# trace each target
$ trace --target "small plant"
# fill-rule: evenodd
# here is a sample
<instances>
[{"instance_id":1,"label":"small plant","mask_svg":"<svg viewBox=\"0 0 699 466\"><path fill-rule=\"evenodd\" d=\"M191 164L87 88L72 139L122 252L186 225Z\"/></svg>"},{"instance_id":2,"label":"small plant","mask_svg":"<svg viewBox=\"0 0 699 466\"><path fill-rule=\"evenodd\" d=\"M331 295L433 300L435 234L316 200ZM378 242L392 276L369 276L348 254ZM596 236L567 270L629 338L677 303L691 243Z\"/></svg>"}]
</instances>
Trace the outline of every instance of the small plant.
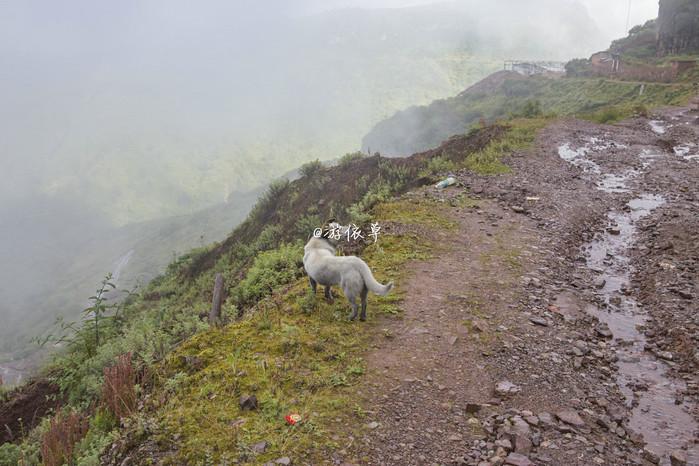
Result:
<instances>
[{"instance_id":1,"label":"small plant","mask_svg":"<svg viewBox=\"0 0 699 466\"><path fill-rule=\"evenodd\" d=\"M100 347L100 321L107 312L115 308L115 305L107 305L106 302L109 299L105 296L109 291L115 289L116 285L112 281L112 274L110 273L101 281L101 286L94 295L89 298L92 304L92 305L83 311L83 313L86 317L86 321L92 322L95 332L94 348Z\"/></svg>"},{"instance_id":2,"label":"small plant","mask_svg":"<svg viewBox=\"0 0 699 466\"><path fill-rule=\"evenodd\" d=\"M438 156L430 159L428 162L426 167L420 174L421 177L430 177L442 173L446 173L456 170L456 165L450 160L444 156Z\"/></svg>"},{"instance_id":3,"label":"small plant","mask_svg":"<svg viewBox=\"0 0 699 466\"><path fill-rule=\"evenodd\" d=\"M300 308L307 314L312 313L316 308L316 295L308 288L303 296L299 301Z\"/></svg>"},{"instance_id":4,"label":"small plant","mask_svg":"<svg viewBox=\"0 0 699 466\"><path fill-rule=\"evenodd\" d=\"M128 416L134 412L136 405L136 393L135 388L136 380L136 376L132 361L131 353L127 353L119 356L115 365L111 367L104 368L104 380L102 388L102 402L117 419L121 419Z\"/></svg>"},{"instance_id":5,"label":"small plant","mask_svg":"<svg viewBox=\"0 0 699 466\"><path fill-rule=\"evenodd\" d=\"M44 466L60 466L67 463L71 464L76 443L80 441L87 433L89 426L89 422L87 418L78 412L73 412L65 410L59 410L54 417L50 420L48 428L44 434L41 441L41 452Z\"/></svg>"}]
</instances>

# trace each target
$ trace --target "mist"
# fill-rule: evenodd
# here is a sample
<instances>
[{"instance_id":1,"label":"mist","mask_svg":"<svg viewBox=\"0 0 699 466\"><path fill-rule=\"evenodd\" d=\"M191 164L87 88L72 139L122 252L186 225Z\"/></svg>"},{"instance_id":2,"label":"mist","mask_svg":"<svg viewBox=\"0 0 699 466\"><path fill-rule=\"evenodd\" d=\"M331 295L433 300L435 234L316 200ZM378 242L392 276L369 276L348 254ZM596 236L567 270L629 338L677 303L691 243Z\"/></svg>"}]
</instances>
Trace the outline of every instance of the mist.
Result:
<instances>
[{"instance_id":1,"label":"mist","mask_svg":"<svg viewBox=\"0 0 699 466\"><path fill-rule=\"evenodd\" d=\"M599 1L522 0L472 0L435 4L425 1L211 1L3 2L0 6L0 159L1 167L0 200L0 317L9 324L0 331L0 350L10 354L25 346L29 336L49 327L55 315L77 316L85 299L102 276L139 244L121 279L127 287L154 277L172 257L204 242L219 240L242 218L255 196L269 181L313 159L329 160L360 148L361 139L374 124L405 107L452 95L501 67L504 59L568 60L602 49L625 29L626 7ZM654 16L655 1L633 1L632 25ZM159 245L157 255L145 256L155 242Z\"/></svg>"}]
</instances>

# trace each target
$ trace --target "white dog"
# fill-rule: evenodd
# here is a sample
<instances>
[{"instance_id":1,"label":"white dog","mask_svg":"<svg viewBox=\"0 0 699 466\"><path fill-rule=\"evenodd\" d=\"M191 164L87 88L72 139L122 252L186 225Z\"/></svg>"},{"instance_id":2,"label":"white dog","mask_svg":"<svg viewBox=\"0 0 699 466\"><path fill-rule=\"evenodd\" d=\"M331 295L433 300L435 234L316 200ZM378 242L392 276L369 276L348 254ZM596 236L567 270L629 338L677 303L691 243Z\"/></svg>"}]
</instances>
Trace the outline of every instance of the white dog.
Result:
<instances>
[{"instance_id":1,"label":"white dog","mask_svg":"<svg viewBox=\"0 0 699 466\"><path fill-rule=\"evenodd\" d=\"M304 268L309 277L312 290L315 294L318 284L325 286L325 297L332 302L331 286L339 284L352 307L352 312L349 319L353 320L357 318L358 309L356 298L361 296L361 309L360 320L366 321L366 309L368 290L382 296L388 294L393 287L393 282L383 285L375 280L369 267L363 260L355 256L336 256L336 249L329 239L322 237L311 237L304 248ZM334 223L330 226L339 226Z\"/></svg>"}]
</instances>

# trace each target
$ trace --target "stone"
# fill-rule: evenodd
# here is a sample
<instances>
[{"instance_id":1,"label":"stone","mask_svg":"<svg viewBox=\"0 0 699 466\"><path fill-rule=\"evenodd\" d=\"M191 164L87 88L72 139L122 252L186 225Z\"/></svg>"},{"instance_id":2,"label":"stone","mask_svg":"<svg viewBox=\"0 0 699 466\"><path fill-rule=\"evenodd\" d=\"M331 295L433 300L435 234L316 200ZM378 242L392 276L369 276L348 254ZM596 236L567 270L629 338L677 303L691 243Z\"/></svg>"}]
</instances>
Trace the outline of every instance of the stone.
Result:
<instances>
[{"instance_id":1,"label":"stone","mask_svg":"<svg viewBox=\"0 0 699 466\"><path fill-rule=\"evenodd\" d=\"M601 336L605 338L612 338L613 334L609 328L607 324L602 322L597 325L595 330L599 336Z\"/></svg>"},{"instance_id":2,"label":"stone","mask_svg":"<svg viewBox=\"0 0 699 466\"><path fill-rule=\"evenodd\" d=\"M685 452L681 450L674 450L670 456L670 460L671 466L686 466L688 463L687 456Z\"/></svg>"},{"instance_id":3,"label":"stone","mask_svg":"<svg viewBox=\"0 0 699 466\"><path fill-rule=\"evenodd\" d=\"M515 466L534 466L534 463L526 456L515 452L509 454L505 460L505 464Z\"/></svg>"},{"instance_id":4,"label":"stone","mask_svg":"<svg viewBox=\"0 0 699 466\"><path fill-rule=\"evenodd\" d=\"M658 351L657 354L658 357L665 360L669 360L669 361L673 360L673 355L671 352L667 351Z\"/></svg>"},{"instance_id":5,"label":"stone","mask_svg":"<svg viewBox=\"0 0 699 466\"><path fill-rule=\"evenodd\" d=\"M519 213L524 213L525 211L525 210L522 206L516 205L512 205L511 208L514 212Z\"/></svg>"},{"instance_id":6,"label":"stone","mask_svg":"<svg viewBox=\"0 0 699 466\"><path fill-rule=\"evenodd\" d=\"M643 459L644 459L653 464L659 464L660 462L660 457L656 454L647 448L644 448L644 449L641 455Z\"/></svg>"},{"instance_id":7,"label":"stone","mask_svg":"<svg viewBox=\"0 0 699 466\"><path fill-rule=\"evenodd\" d=\"M275 460L275 464L286 465L291 465L291 459L288 457L282 457Z\"/></svg>"},{"instance_id":8,"label":"stone","mask_svg":"<svg viewBox=\"0 0 699 466\"><path fill-rule=\"evenodd\" d=\"M519 454L526 455L530 454L533 446L531 441L528 436L522 435L516 435L514 439L514 451Z\"/></svg>"},{"instance_id":9,"label":"stone","mask_svg":"<svg viewBox=\"0 0 699 466\"><path fill-rule=\"evenodd\" d=\"M258 405L257 399L255 395L241 395L239 402L240 408L243 410L253 410L257 409Z\"/></svg>"},{"instance_id":10,"label":"stone","mask_svg":"<svg viewBox=\"0 0 699 466\"><path fill-rule=\"evenodd\" d=\"M521 391L520 387L507 380L502 381L498 382L495 388L495 394L501 396L505 396L517 393Z\"/></svg>"},{"instance_id":11,"label":"stone","mask_svg":"<svg viewBox=\"0 0 699 466\"><path fill-rule=\"evenodd\" d=\"M544 327L548 327L549 326L549 322L544 318L536 316L533 316L529 319L533 324Z\"/></svg>"},{"instance_id":12,"label":"stone","mask_svg":"<svg viewBox=\"0 0 699 466\"><path fill-rule=\"evenodd\" d=\"M550 413L546 412L541 412L543 413L539 413L538 417L540 422L545 426L551 426L555 425L555 421L553 417Z\"/></svg>"},{"instance_id":13,"label":"stone","mask_svg":"<svg viewBox=\"0 0 699 466\"><path fill-rule=\"evenodd\" d=\"M369 423L368 422L367 427L372 430L373 430L379 427L380 424L378 422L374 421Z\"/></svg>"},{"instance_id":14,"label":"stone","mask_svg":"<svg viewBox=\"0 0 699 466\"><path fill-rule=\"evenodd\" d=\"M251 450L255 453L263 453L266 451L268 444L266 441L261 441L256 443L251 446Z\"/></svg>"},{"instance_id":15,"label":"stone","mask_svg":"<svg viewBox=\"0 0 699 466\"><path fill-rule=\"evenodd\" d=\"M600 289L604 288L604 287L606 284L606 279L602 278L599 278L595 280L594 283L595 288Z\"/></svg>"},{"instance_id":16,"label":"stone","mask_svg":"<svg viewBox=\"0 0 699 466\"><path fill-rule=\"evenodd\" d=\"M556 413L556 417L561 421L567 424L577 427L581 427L585 425L585 422L575 410L563 410Z\"/></svg>"},{"instance_id":17,"label":"stone","mask_svg":"<svg viewBox=\"0 0 699 466\"><path fill-rule=\"evenodd\" d=\"M510 440L505 438L503 438L495 441L495 445L499 447L502 447L504 450L511 451L513 450L513 446Z\"/></svg>"}]
</instances>

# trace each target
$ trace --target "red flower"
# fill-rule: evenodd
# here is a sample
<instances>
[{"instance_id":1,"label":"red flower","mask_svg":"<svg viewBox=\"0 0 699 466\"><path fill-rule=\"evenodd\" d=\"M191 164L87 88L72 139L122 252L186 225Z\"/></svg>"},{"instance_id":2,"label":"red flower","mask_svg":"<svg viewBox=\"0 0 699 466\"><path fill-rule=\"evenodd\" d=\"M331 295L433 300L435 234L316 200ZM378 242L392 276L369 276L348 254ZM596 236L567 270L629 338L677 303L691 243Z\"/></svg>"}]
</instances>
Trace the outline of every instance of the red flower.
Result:
<instances>
[{"instance_id":1,"label":"red flower","mask_svg":"<svg viewBox=\"0 0 699 466\"><path fill-rule=\"evenodd\" d=\"M302 418L300 414L292 413L293 414L288 414L285 418L286 422L290 425L295 425L300 422Z\"/></svg>"}]
</instances>

